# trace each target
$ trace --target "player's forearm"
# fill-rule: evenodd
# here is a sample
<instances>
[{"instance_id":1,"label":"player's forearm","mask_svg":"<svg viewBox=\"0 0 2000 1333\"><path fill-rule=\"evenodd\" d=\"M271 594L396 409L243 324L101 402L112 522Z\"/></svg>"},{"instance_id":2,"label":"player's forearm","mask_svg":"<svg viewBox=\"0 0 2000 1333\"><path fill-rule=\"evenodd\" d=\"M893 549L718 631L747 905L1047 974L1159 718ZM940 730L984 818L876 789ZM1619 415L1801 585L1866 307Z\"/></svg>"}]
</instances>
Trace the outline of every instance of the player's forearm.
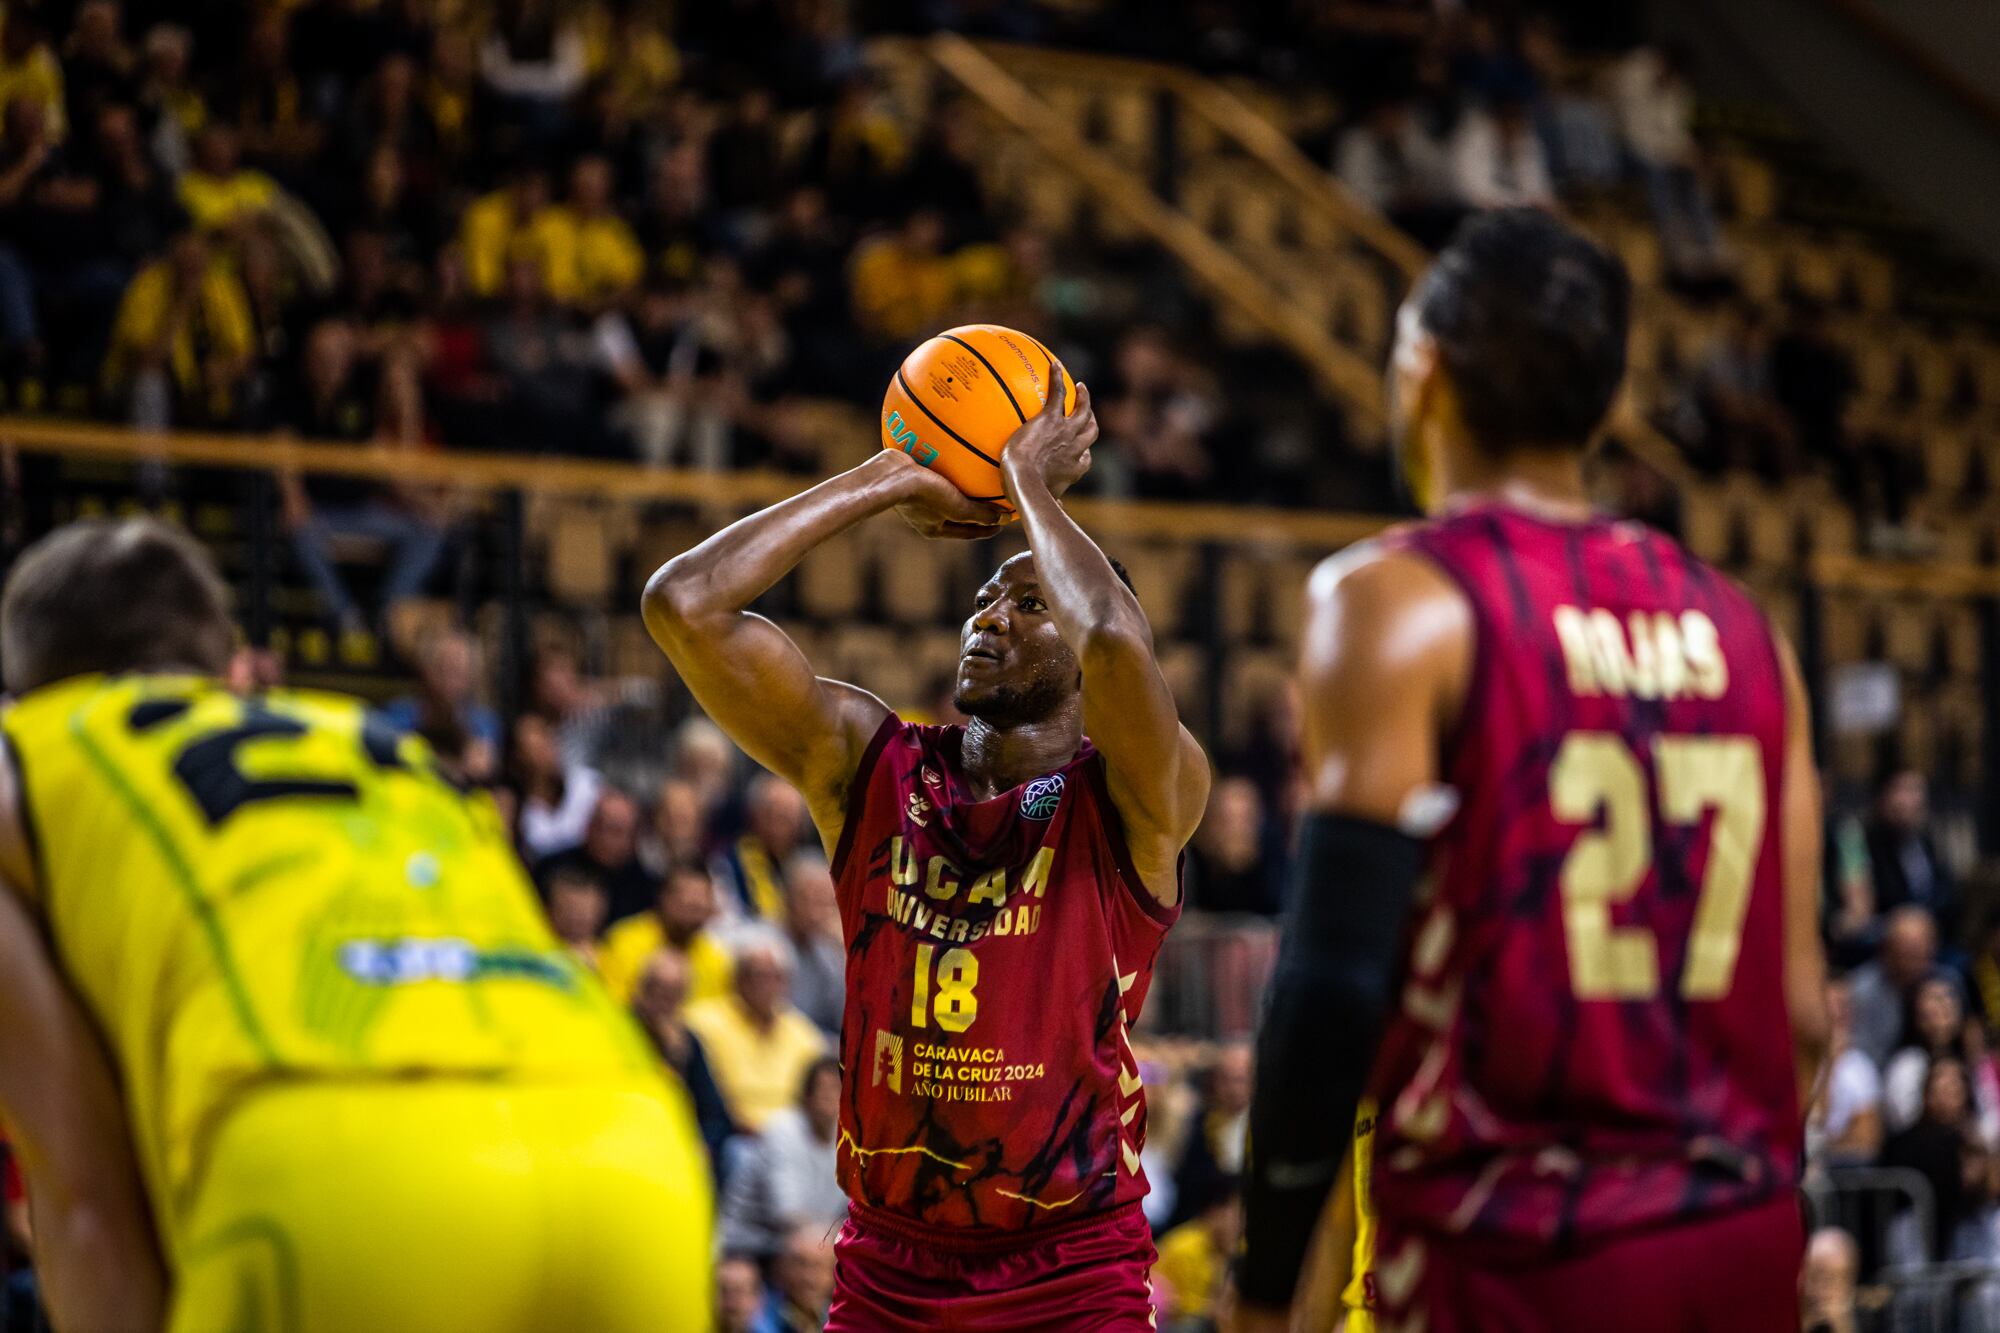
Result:
<instances>
[{"instance_id":1,"label":"player's forearm","mask_svg":"<svg viewBox=\"0 0 2000 1333\"><path fill-rule=\"evenodd\" d=\"M142 1200L122 1191L106 1200L78 1200L65 1206L36 1207L34 1222L36 1265L41 1291L57 1328L123 1333L154 1333L164 1325L167 1278Z\"/></svg>"},{"instance_id":2,"label":"player's forearm","mask_svg":"<svg viewBox=\"0 0 2000 1333\"><path fill-rule=\"evenodd\" d=\"M1040 585L1064 639L1087 663L1093 649L1118 640L1150 650L1150 632L1137 602L1101 550L1060 505L1042 475L1002 465L1006 491L1020 517L1034 559Z\"/></svg>"},{"instance_id":3,"label":"player's forearm","mask_svg":"<svg viewBox=\"0 0 2000 1333\"><path fill-rule=\"evenodd\" d=\"M1245 1254L1239 1280L1245 1304L1277 1309L1288 1306L1314 1232L1350 1144L1354 1120L1390 1014L1397 947L1421 868L1422 843L1394 829L1346 815L1309 813L1289 880L1292 908L1260 1033L1244 1189Z\"/></svg>"},{"instance_id":4,"label":"player's forearm","mask_svg":"<svg viewBox=\"0 0 2000 1333\"><path fill-rule=\"evenodd\" d=\"M863 464L726 527L697 546L666 562L650 579L643 598L644 616L657 641L706 620L738 614L792 570L811 550L855 524L894 507L908 496L897 458L885 451Z\"/></svg>"}]
</instances>

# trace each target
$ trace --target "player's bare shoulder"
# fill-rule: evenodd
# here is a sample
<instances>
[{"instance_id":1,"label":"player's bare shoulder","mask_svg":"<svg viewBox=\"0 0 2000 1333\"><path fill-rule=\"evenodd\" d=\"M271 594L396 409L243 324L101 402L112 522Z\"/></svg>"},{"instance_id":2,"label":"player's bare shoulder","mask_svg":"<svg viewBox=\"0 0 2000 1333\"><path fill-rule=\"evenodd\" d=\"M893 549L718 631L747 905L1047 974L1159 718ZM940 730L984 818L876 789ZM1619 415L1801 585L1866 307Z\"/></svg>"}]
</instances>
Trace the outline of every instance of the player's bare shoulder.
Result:
<instances>
[{"instance_id":1,"label":"player's bare shoulder","mask_svg":"<svg viewBox=\"0 0 2000 1333\"><path fill-rule=\"evenodd\" d=\"M1394 529L1323 559L1314 569L1306 587L1307 614L1301 659L1309 682L1317 673L1364 656L1376 669L1399 670L1426 660L1447 667L1455 657L1469 664L1474 632L1473 610L1457 583L1431 558L1411 548L1403 539L1413 525Z\"/></svg>"}]
</instances>

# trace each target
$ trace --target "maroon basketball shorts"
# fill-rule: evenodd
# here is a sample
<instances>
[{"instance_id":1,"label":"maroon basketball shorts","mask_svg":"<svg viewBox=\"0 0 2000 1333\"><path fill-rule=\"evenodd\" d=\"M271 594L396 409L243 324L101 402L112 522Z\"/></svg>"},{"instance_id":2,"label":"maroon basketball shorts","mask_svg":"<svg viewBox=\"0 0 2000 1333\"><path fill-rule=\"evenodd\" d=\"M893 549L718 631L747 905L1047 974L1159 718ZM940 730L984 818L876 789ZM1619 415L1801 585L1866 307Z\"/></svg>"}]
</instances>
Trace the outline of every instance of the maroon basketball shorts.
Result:
<instances>
[{"instance_id":1,"label":"maroon basketball shorts","mask_svg":"<svg viewBox=\"0 0 2000 1333\"><path fill-rule=\"evenodd\" d=\"M1156 1252L1141 1207L1135 1202L1103 1213L1038 1230L1026 1236L973 1240L944 1237L854 1204L837 1237L835 1291L826 1328L829 1333L1122 1333L1153 1328L1149 1273Z\"/></svg>"},{"instance_id":2,"label":"maroon basketball shorts","mask_svg":"<svg viewBox=\"0 0 2000 1333\"><path fill-rule=\"evenodd\" d=\"M1788 1197L1710 1219L1610 1239L1573 1256L1537 1263L1477 1261L1450 1243L1401 1229L1389 1218L1381 1221L1374 1273L1379 1333L1602 1333L1690 1333L1778 1333L1799 1328L1798 1278L1805 1241L1798 1202Z\"/></svg>"}]
</instances>

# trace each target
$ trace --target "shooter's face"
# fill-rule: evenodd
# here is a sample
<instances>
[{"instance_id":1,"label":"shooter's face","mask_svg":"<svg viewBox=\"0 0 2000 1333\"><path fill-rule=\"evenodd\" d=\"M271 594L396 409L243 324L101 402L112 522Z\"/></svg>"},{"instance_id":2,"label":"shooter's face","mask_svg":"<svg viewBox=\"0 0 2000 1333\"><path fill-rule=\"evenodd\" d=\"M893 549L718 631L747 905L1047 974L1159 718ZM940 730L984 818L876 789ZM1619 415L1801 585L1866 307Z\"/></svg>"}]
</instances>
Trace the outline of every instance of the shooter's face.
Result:
<instances>
[{"instance_id":1,"label":"shooter's face","mask_svg":"<svg viewBox=\"0 0 2000 1333\"><path fill-rule=\"evenodd\" d=\"M1026 553L1009 559L976 594L973 613L963 626L954 702L959 711L1002 729L1049 717L1081 687L1080 669L1074 652L1062 638L1049 605L1043 597L1032 558Z\"/></svg>"}]
</instances>

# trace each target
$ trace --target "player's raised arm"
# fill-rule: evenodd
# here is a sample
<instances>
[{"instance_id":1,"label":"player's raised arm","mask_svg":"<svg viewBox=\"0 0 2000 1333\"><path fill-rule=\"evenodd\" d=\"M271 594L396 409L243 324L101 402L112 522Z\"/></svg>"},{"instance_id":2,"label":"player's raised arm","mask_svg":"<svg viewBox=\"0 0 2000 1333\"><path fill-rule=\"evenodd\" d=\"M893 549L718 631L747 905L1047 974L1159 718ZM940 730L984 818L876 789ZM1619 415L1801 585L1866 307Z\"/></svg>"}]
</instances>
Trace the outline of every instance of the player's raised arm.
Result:
<instances>
[{"instance_id":1,"label":"player's raised arm","mask_svg":"<svg viewBox=\"0 0 2000 1333\"><path fill-rule=\"evenodd\" d=\"M1176 858L1203 814L1211 775L1199 744L1180 723L1174 699L1156 660L1150 626L1138 601L1099 548L1062 508L1057 498L1087 471L1098 429L1086 387L1078 383L1072 410L1064 415L1056 394L1010 438L1002 455L1002 480L1025 528L1042 591L1060 630L1082 664L1085 731L1105 758L1109 789L1148 891L1169 907L1177 902Z\"/></svg>"},{"instance_id":2,"label":"player's raised arm","mask_svg":"<svg viewBox=\"0 0 2000 1333\"><path fill-rule=\"evenodd\" d=\"M1390 1010L1393 969L1421 869L1430 793L1438 792L1440 748L1463 697L1472 652L1472 614L1453 584L1419 557L1360 549L1324 563L1311 581L1301 666L1308 807L1288 895L1291 913L1260 1034L1245 1183L1245 1244L1238 1329L1282 1328L1309 1245L1349 1147L1356 1110Z\"/></svg>"},{"instance_id":3,"label":"player's raised arm","mask_svg":"<svg viewBox=\"0 0 2000 1333\"><path fill-rule=\"evenodd\" d=\"M774 624L746 608L814 548L869 516L897 507L932 536L972 536L991 529L1003 516L996 507L973 501L901 453L885 451L852 470L739 521L663 565L650 579L642 601L646 626L704 709L752 758L801 790L830 849L838 836L848 782L869 738L889 711L880 700L855 686L819 678L795 643Z\"/></svg>"}]
</instances>

